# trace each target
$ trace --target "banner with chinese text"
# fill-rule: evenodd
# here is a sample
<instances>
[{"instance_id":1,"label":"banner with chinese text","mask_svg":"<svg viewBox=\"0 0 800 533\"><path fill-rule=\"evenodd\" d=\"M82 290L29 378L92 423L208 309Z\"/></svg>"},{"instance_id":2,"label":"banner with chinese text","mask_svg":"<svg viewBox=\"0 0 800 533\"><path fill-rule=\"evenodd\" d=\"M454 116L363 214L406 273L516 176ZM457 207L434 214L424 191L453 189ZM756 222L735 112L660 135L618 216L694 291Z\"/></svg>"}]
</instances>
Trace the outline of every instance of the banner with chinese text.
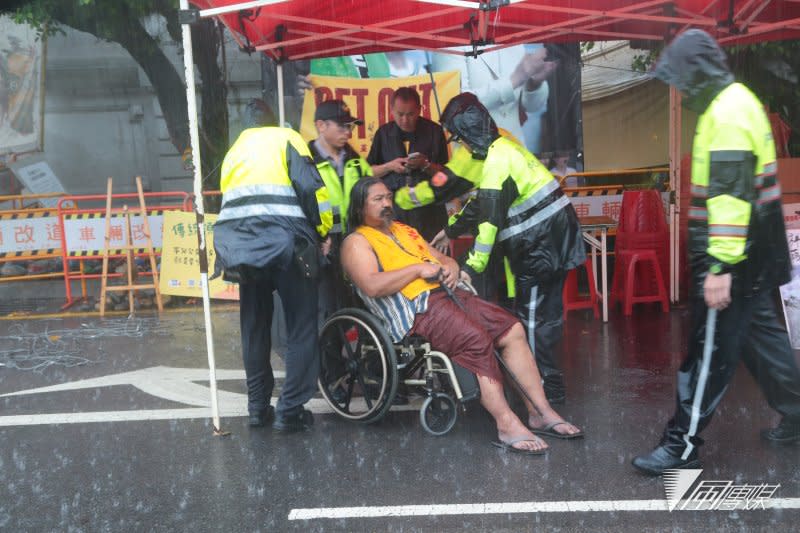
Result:
<instances>
[{"instance_id":1,"label":"banner with chinese text","mask_svg":"<svg viewBox=\"0 0 800 533\"><path fill-rule=\"evenodd\" d=\"M419 92L422 106L422 116L438 122L439 114L435 104L430 76L426 75L400 78L385 78L365 79L310 75L309 79L314 90L306 92L303 106L300 132L305 139L310 141L318 136L313 119L317 104L330 99L342 99L350 108L351 114L365 123L355 128L350 145L365 158L367 154L377 128L392 120L390 112L391 97L396 89L406 86L412 86ZM456 72L439 72L433 74L437 90L439 102L443 105L460 92L460 74Z\"/></svg>"},{"instance_id":2,"label":"banner with chinese text","mask_svg":"<svg viewBox=\"0 0 800 533\"><path fill-rule=\"evenodd\" d=\"M164 294L192 297L202 297L197 233L196 213L169 211L164 214L163 222L162 249L160 275L160 291ZM238 285L224 281L221 277L210 281L209 290L211 298L231 300L239 300ZM208 268L213 271L215 256L213 244L213 224L216 220L217 215L205 215Z\"/></svg>"},{"instance_id":3,"label":"banner with chinese text","mask_svg":"<svg viewBox=\"0 0 800 533\"><path fill-rule=\"evenodd\" d=\"M787 328L791 344L794 349L800 348L800 203L790 203L782 205L792 267L791 281L780 287L780 291Z\"/></svg>"},{"instance_id":4,"label":"banner with chinese text","mask_svg":"<svg viewBox=\"0 0 800 533\"><path fill-rule=\"evenodd\" d=\"M102 254L105 247L105 234L106 222L104 213L82 213L64 215L64 235L66 243L67 254L71 256L98 256ZM114 213L110 226L110 248L112 254L120 253L116 247L127 245L127 232L125 228L125 218L122 214ZM148 213L148 222L151 232L151 240L153 248L157 250L161 248L161 230L163 215L161 211L156 211ZM131 234L134 246L144 249L147 243L144 222L139 215L131 214Z\"/></svg>"},{"instance_id":5,"label":"banner with chinese text","mask_svg":"<svg viewBox=\"0 0 800 533\"><path fill-rule=\"evenodd\" d=\"M622 194L599 194L594 196L570 196L570 201L575 209L578 217L597 216L607 216L616 221L618 221L622 203ZM662 192L661 195L664 206L664 211L665 215L669 213L669 192Z\"/></svg>"},{"instance_id":6,"label":"banner with chinese text","mask_svg":"<svg viewBox=\"0 0 800 533\"><path fill-rule=\"evenodd\" d=\"M28 214L10 214L0 216L0 257L8 255L23 256L35 256L39 254L47 254L60 253L61 243L61 228L58 217L55 212L40 212Z\"/></svg>"}]
</instances>

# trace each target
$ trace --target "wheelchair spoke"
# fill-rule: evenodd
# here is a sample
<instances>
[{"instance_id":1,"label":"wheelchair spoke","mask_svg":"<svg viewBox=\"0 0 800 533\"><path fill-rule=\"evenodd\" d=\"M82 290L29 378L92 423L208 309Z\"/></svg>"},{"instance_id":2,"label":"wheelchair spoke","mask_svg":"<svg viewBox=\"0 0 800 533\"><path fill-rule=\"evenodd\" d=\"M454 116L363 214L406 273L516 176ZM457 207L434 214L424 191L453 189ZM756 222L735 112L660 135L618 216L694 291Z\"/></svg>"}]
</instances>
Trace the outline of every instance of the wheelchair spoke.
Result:
<instances>
[{"instance_id":1,"label":"wheelchair spoke","mask_svg":"<svg viewBox=\"0 0 800 533\"><path fill-rule=\"evenodd\" d=\"M365 382L364 381L360 371L356 375L359 384L363 392L364 398L369 409L372 409L373 406L371 398Z\"/></svg>"},{"instance_id":2,"label":"wheelchair spoke","mask_svg":"<svg viewBox=\"0 0 800 533\"><path fill-rule=\"evenodd\" d=\"M395 349L388 334L381 327L379 320L362 310L340 310L328 319L320 334L320 355L322 359L318 383L321 393L335 413L351 420L368 423L380 420L390 408L397 384L397 374Z\"/></svg>"},{"instance_id":3,"label":"wheelchair spoke","mask_svg":"<svg viewBox=\"0 0 800 533\"><path fill-rule=\"evenodd\" d=\"M337 397L338 391L344 391L344 387L345 387L344 383L348 376L342 376L338 378L332 384L328 385L328 391L335 400Z\"/></svg>"},{"instance_id":4,"label":"wheelchair spoke","mask_svg":"<svg viewBox=\"0 0 800 533\"><path fill-rule=\"evenodd\" d=\"M352 398L352 394L354 389L354 381L351 377L348 384L346 400L345 405L345 410L350 413L350 403Z\"/></svg>"},{"instance_id":5,"label":"wheelchair spoke","mask_svg":"<svg viewBox=\"0 0 800 533\"><path fill-rule=\"evenodd\" d=\"M370 338L370 333L357 327L359 335L357 341L356 348L355 350L358 355L363 349L364 342Z\"/></svg>"},{"instance_id":6,"label":"wheelchair spoke","mask_svg":"<svg viewBox=\"0 0 800 533\"><path fill-rule=\"evenodd\" d=\"M348 354L351 359L355 358L355 354L347 338L347 336L343 327L340 323L336 323L336 328L339 334L340 339Z\"/></svg>"}]
</instances>

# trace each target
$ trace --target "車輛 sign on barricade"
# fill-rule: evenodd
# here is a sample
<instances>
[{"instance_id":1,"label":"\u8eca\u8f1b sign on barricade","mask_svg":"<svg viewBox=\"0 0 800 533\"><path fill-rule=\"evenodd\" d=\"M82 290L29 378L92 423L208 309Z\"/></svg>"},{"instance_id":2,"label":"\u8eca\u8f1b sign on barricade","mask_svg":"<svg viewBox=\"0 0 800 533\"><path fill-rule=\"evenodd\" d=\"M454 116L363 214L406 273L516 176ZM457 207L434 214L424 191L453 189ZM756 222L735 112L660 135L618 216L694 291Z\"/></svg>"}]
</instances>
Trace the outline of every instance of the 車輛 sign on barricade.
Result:
<instances>
[{"instance_id":1,"label":"\u8eca\u8f1b sign on barricade","mask_svg":"<svg viewBox=\"0 0 800 533\"><path fill-rule=\"evenodd\" d=\"M104 213L75 213L64 215L63 226L67 255L71 257L81 257L102 255L105 245L105 233L106 221ZM125 227L126 221L125 216L121 213L113 213L110 227L110 240L109 245L110 255L122 255L121 247L128 245ZM159 210L148 211L148 220L150 229L152 233L151 238L153 248L157 250L161 248L162 227L164 211ZM131 236L137 253L144 253L146 242L146 235L141 215L131 215Z\"/></svg>"},{"instance_id":2,"label":"\u8eca\u8f1b sign on barricade","mask_svg":"<svg viewBox=\"0 0 800 533\"><path fill-rule=\"evenodd\" d=\"M594 216L607 216L617 222L619 218L625 187L615 185L611 186L604 186L569 189L565 190L565 195L568 196L579 218ZM660 192L665 213L669 213L670 192Z\"/></svg>"},{"instance_id":3,"label":"\u8eca\u8f1b sign on barricade","mask_svg":"<svg viewBox=\"0 0 800 533\"><path fill-rule=\"evenodd\" d=\"M63 263L67 307L74 303L71 282L81 281L82 298L86 299L88 295L84 280L102 278L102 273L88 273L84 267L85 260L102 260L106 244L106 218L105 209L101 207L83 207L90 203L96 205L109 199L106 195L65 196L58 203L58 220L61 231L61 255ZM138 195L134 193L111 194L112 205L108 248L110 258L125 257L126 251L118 248L128 245L126 219L123 204L130 204L130 225L132 244L137 248L133 251L136 256L146 255L147 236L143 219L138 213ZM181 211L187 203L188 193L180 191L144 193L148 221L151 233L150 238L156 257L161 255L163 216L166 211ZM108 273L109 278L120 277L119 273ZM80 267L74 271L76 259ZM149 272L141 272L142 275L153 275Z\"/></svg>"}]
</instances>

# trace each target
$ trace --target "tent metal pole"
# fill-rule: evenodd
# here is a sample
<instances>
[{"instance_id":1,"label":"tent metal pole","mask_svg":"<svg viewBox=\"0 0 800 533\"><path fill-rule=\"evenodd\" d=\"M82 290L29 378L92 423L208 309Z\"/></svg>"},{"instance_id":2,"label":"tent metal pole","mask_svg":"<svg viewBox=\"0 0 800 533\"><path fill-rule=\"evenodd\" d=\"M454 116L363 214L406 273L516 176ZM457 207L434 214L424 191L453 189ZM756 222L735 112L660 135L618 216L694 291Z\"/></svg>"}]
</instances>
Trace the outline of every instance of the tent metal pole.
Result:
<instances>
[{"instance_id":1,"label":"tent metal pole","mask_svg":"<svg viewBox=\"0 0 800 533\"><path fill-rule=\"evenodd\" d=\"M670 172L669 177L672 200L670 204L670 296L673 303L678 301L679 297L680 245L680 235L681 161L681 96L679 92L674 86L670 85L669 92L670 109L669 114L669 154Z\"/></svg>"},{"instance_id":2,"label":"tent metal pole","mask_svg":"<svg viewBox=\"0 0 800 533\"><path fill-rule=\"evenodd\" d=\"M199 135L197 119L196 91L191 36L191 25L185 22L182 26L182 37L185 78L187 89L187 103L193 166L195 210L196 214L200 271L205 328L209 370L209 377L211 396L211 410L214 435L224 435L220 428L220 421L218 401L213 334L210 312L210 300L208 274L208 265L206 249L206 238L204 218L204 205L202 191L202 179ZM180 0L180 9L185 12L189 7L188 0Z\"/></svg>"},{"instance_id":3,"label":"tent metal pole","mask_svg":"<svg viewBox=\"0 0 800 533\"><path fill-rule=\"evenodd\" d=\"M284 93L284 84L283 67L282 62L278 61L276 67L276 74L278 90L278 101L279 123L280 128L285 126L285 116Z\"/></svg>"},{"instance_id":4,"label":"tent metal pole","mask_svg":"<svg viewBox=\"0 0 800 533\"><path fill-rule=\"evenodd\" d=\"M252 0L254 1L243 2L235 4L202 10L198 13L203 18L228 14L238 11L253 9L277 3L284 2L288 0Z\"/></svg>"}]
</instances>

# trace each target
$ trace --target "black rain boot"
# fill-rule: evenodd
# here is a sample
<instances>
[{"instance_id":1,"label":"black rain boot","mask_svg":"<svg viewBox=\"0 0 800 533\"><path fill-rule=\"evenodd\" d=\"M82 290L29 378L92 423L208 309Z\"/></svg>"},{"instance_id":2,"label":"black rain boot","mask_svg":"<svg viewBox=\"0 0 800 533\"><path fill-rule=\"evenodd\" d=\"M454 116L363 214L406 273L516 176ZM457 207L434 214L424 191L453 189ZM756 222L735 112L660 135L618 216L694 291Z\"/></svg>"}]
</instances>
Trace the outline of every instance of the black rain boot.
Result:
<instances>
[{"instance_id":1,"label":"black rain boot","mask_svg":"<svg viewBox=\"0 0 800 533\"><path fill-rule=\"evenodd\" d=\"M662 445L657 447L647 455L642 455L635 457L632 461L632 465L640 471L648 475L655 476L663 474L665 470L672 469L682 469L699 468L701 464L698 458L698 454L696 448L690 453L688 459L683 459L679 456L673 455L668 447Z\"/></svg>"}]
</instances>

